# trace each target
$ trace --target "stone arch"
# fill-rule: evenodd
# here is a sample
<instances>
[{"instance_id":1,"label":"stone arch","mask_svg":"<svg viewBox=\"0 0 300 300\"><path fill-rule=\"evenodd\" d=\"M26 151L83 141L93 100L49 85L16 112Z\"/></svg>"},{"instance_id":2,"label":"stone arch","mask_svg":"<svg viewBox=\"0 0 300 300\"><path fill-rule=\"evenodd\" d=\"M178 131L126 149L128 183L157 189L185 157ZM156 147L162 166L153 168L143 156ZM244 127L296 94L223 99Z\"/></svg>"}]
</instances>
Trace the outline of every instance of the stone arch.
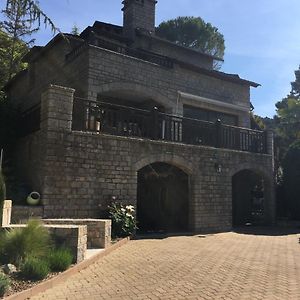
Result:
<instances>
[{"instance_id":1,"label":"stone arch","mask_svg":"<svg viewBox=\"0 0 300 300\"><path fill-rule=\"evenodd\" d=\"M272 173L267 172L265 167L261 165L253 165L253 163L241 163L230 169L229 176L232 177L236 174L244 170L249 170L251 171L260 173L262 176L268 180L272 181L273 180Z\"/></svg>"},{"instance_id":2,"label":"stone arch","mask_svg":"<svg viewBox=\"0 0 300 300\"><path fill-rule=\"evenodd\" d=\"M238 176L248 176L245 174L253 174L250 176L257 176L257 180L261 180L264 182L263 186L264 190L263 195L264 200L263 201L263 216L261 219L262 223L267 224L271 224L275 222L275 200L274 183L272 174L271 170L267 173L267 169L262 166L256 165L249 163L244 163L236 167L231 170L230 175L232 179L232 210L233 224L235 217L236 209L235 205L238 203L235 201L239 201L243 198L246 202L242 206L252 210L251 215L249 210L248 213L252 220L245 221L251 223L260 222L259 220L253 222L252 213L257 213L253 209L253 202L252 204L248 201L252 201L253 196L250 195L248 189L244 187L242 181L237 184ZM239 194L242 195L241 190L244 192L243 197L237 195L236 186L239 186L240 190ZM255 181L248 178L249 185Z\"/></svg>"},{"instance_id":3,"label":"stone arch","mask_svg":"<svg viewBox=\"0 0 300 300\"><path fill-rule=\"evenodd\" d=\"M167 110L167 111L172 112L175 103L166 96L163 94L158 90L154 88L150 88L144 85L139 84L132 82L110 82L112 83L108 83L101 85L99 85L94 92L98 94L109 93L109 92L118 91L122 92L123 91L130 91L130 92L150 98L160 104L164 106Z\"/></svg>"},{"instance_id":4,"label":"stone arch","mask_svg":"<svg viewBox=\"0 0 300 300\"><path fill-rule=\"evenodd\" d=\"M137 172L144 167L151 164L158 162L167 163L175 166L183 171L189 175L189 176L194 174L195 172L194 168L195 168L193 164L189 161L180 156L176 155L162 154L156 154L154 155L147 155L146 157L142 158L133 164L133 170L135 173Z\"/></svg>"}]
</instances>

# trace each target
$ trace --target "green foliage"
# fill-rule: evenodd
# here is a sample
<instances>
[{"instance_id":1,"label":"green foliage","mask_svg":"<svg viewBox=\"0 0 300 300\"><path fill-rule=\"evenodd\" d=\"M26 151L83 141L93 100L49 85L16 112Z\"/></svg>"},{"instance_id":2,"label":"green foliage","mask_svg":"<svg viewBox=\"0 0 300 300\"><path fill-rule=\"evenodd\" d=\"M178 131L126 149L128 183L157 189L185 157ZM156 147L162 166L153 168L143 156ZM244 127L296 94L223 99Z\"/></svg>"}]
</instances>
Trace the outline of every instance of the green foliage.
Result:
<instances>
[{"instance_id":1,"label":"green foliage","mask_svg":"<svg viewBox=\"0 0 300 300\"><path fill-rule=\"evenodd\" d=\"M72 263L73 259L73 256L70 250L68 249L62 248L60 249L56 249L52 251L51 252L49 255L48 260L51 271L58 272L64 271L69 268Z\"/></svg>"},{"instance_id":2,"label":"green foliage","mask_svg":"<svg viewBox=\"0 0 300 300\"><path fill-rule=\"evenodd\" d=\"M54 34L58 30L53 22L40 7L38 1L36 0L6 0L6 10L10 9L17 6L21 8L22 10L26 12L26 16L28 21L32 24L37 24L37 27L40 27L42 22L46 26L48 25Z\"/></svg>"},{"instance_id":3,"label":"green foliage","mask_svg":"<svg viewBox=\"0 0 300 300\"><path fill-rule=\"evenodd\" d=\"M38 220L30 220L25 228L13 228L6 231L2 238L3 239L0 244L2 244L2 250L3 254L1 258L7 262L12 263L18 265L22 264L28 257L41 258L46 258L49 254L52 245L49 232Z\"/></svg>"},{"instance_id":4,"label":"green foliage","mask_svg":"<svg viewBox=\"0 0 300 300\"><path fill-rule=\"evenodd\" d=\"M19 39L13 40L13 38L0 27L0 89L2 89L6 82L17 73L27 67L27 64L22 61L23 56L27 53L29 49L27 45ZM4 93L0 97L4 101Z\"/></svg>"},{"instance_id":5,"label":"green foliage","mask_svg":"<svg viewBox=\"0 0 300 300\"><path fill-rule=\"evenodd\" d=\"M80 35L80 31L79 27L75 24L74 24L71 30L71 34L79 36L77 35Z\"/></svg>"},{"instance_id":6,"label":"green foliage","mask_svg":"<svg viewBox=\"0 0 300 300\"><path fill-rule=\"evenodd\" d=\"M48 262L38 258L32 257L28 257L21 266L20 270L22 275L25 279L37 281L46 278L50 271L49 267Z\"/></svg>"},{"instance_id":7,"label":"green foliage","mask_svg":"<svg viewBox=\"0 0 300 300\"><path fill-rule=\"evenodd\" d=\"M9 287L10 285L10 281L8 277L4 274L0 272L0 297L3 297L5 293Z\"/></svg>"},{"instance_id":8,"label":"green foliage","mask_svg":"<svg viewBox=\"0 0 300 300\"><path fill-rule=\"evenodd\" d=\"M300 140L298 140L289 147L287 152L284 158L283 165L283 182L286 200L288 204L289 211L292 218L300 220L300 203L299 199L300 191Z\"/></svg>"},{"instance_id":9,"label":"green foliage","mask_svg":"<svg viewBox=\"0 0 300 300\"><path fill-rule=\"evenodd\" d=\"M124 207L120 204L114 203L109 207L109 214L112 221L112 236L115 237L125 237L129 236L133 234L137 228L136 221L135 217L133 215L134 211L134 207L130 205Z\"/></svg>"},{"instance_id":10,"label":"green foliage","mask_svg":"<svg viewBox=\"0 0 300 300\"><path fill-rule=\"evenodd\" d=\"M211 24L206 22L199 17L178 17L178 18L167 21L160 24L156 30L157 36L164 38L179 45L195 49L207 54L209 54L220 58L224 58L225 45L224 36L218 32L218 29Z\"/></svg>"},{"instance_id":11,"label":"green foliage","mask_svg":"<svg viewBox=\"0 0 300 300\"><path fill-rule=\"evenodd\" d=\"M284 139L285 139L287 144L292 144L295 140L300 138L300 98L295 97L291 95L276 104L277 109L278 125L278 134Z\"/></svg>"}]
</instances>

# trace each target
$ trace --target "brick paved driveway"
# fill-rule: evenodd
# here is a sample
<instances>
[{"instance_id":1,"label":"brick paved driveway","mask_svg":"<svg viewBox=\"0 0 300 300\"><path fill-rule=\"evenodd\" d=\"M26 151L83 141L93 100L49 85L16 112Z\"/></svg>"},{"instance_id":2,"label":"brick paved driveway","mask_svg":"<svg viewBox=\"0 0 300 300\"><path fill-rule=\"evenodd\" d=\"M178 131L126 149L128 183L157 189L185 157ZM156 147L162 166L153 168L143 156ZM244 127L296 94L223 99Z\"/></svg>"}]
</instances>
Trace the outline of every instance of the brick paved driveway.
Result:
<instances>
[{"instance_id":1,"label":"brick paved driveway","mask_svg":"<svg viewBox=\"0 0 300 300\"><path fill-rule=\"evenodd\" d=\"M300 245L298 241L299 234L280 235L276 236L230 233L224 233L206 236L188 236L132 241L91 266L70 278L64 283L32 299L166 299L289 299L300 299Z\"/></svg>"}]
</instances>

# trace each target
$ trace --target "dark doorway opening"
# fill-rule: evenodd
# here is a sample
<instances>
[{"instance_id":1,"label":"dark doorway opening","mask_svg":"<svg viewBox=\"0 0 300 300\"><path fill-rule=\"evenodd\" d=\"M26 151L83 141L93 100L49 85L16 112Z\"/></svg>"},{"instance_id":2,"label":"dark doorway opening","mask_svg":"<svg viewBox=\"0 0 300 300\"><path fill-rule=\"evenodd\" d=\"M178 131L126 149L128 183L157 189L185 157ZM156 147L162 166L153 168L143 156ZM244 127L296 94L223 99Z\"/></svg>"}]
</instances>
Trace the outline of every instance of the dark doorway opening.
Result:
<instances>
[{"instance_id":1,"label":"dark doorway opening","mask_svg":"<svg viewBox=\"0 0 300 300\"><path fill-rule=\"evenodd\" d=\"M189 201L189 178L187 174L175 166L165 163L153 163L141 169L138 173L137 207L137 216L139 231L141 233L146 233L155 232L153 233L164 232L169 233L188 231Z\"/></svg>"},{"instance_id":2,"label":"dark doorway opening","mask_svg":"<svg viewBox=\"0 0 300 300\"><path fill-rule=\"evenodd\" d=\"M233 226L256 225L263 225L265 218L265 185L264 178L260 174L250 170L242 170L233 176L232 181L232 220Z\"/></svg>"}]
</instances>

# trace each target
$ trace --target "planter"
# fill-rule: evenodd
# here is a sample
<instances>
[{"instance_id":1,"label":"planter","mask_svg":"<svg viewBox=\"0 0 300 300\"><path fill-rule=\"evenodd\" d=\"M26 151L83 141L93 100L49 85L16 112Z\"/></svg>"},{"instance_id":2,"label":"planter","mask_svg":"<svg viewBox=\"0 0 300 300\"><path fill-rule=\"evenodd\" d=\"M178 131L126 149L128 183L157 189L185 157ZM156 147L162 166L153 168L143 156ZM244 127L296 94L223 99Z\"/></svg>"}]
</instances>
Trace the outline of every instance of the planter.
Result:
<instances>
[{"instance_id":1,"label":"planter","mask_svg":"<svg viewBox=\"0 0 300 300\"><path fill-rule=\"evenodd\" d=\"M33 206L37 205L40 201L40 194L37 192L32 192L32 194L31 192L27 198L27 202L28 204Z\"/></svg>"}]
</instances>

